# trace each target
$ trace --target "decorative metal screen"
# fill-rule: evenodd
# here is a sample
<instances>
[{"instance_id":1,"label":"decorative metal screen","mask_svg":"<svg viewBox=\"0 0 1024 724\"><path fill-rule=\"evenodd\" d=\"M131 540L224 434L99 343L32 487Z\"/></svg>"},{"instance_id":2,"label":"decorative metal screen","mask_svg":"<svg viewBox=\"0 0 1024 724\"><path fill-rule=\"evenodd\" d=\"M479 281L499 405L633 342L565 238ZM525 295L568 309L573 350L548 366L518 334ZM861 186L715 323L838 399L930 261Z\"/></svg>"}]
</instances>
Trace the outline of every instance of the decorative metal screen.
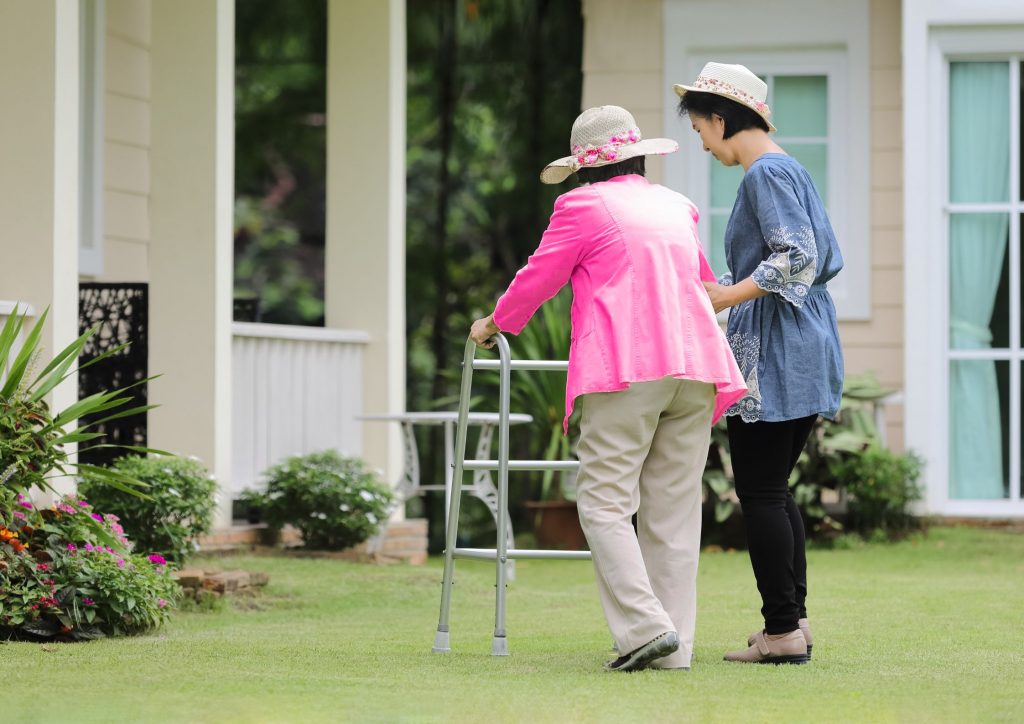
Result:
<instances>
[{"instance_id":1,"label":"decorative metal screen","mask_svg":"<svg viewBox=\"0 0 1024 724\"><path fill-rule=\"evenodd\" d=\"M127 349L79 371L79 399L98 392L125 388L148 377L148 284L81 283L80 287L79 316L80 334L98 325L98 332L91 337L79 356L79 365L83 366L106 351L129 342ZM146 446L147 442L147 418L145 413L105 422L92 429L106 434L97 443ZM115 448L88 449L91 443L83 443L79 456L79 461L97 465L107 465L125 453ZM147 384L141 384L125 393L134 397L123 409L147 404ZM81 424L87 424L91 421L86 417Z\"/></svg>"}]
</instances>

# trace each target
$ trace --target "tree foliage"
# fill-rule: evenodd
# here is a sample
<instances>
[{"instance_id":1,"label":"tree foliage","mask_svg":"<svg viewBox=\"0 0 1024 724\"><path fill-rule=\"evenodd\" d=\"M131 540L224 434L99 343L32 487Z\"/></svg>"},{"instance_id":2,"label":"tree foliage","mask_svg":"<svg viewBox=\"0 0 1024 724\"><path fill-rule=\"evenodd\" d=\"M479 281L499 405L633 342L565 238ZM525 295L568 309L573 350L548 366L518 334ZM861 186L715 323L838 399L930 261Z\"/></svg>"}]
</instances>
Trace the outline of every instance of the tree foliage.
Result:
<instances>
[{"instance_id":1,"label":"tree foliage","mask_svg":"<svg viewBox=\"0 0 1024 724\"><path fill-rule=\"evenodd\" d=\"M449 372L458 363L471 321L490 312L497 297L537 245L557 195L567 189L542 185L537 176L546 162L568 153L568 132L581 107L582 16L579 1L573 0L410 0L408 7L407 307L409 406L424 410L440 400L450 400L456 388ZM436 456L426 467L441 474Z\"/></svg>"},{"instance_id":2,"label":"tree foliage","mask_svg":"<svg viewBox=\"0 0 1024 724\"><path fill-rule=\"evenodd\" d=\"M326 174L327 0L236 0L235 171L235 297L252 299L259 304L261 322L323 325Z\"/></svg>"}]
</instances>

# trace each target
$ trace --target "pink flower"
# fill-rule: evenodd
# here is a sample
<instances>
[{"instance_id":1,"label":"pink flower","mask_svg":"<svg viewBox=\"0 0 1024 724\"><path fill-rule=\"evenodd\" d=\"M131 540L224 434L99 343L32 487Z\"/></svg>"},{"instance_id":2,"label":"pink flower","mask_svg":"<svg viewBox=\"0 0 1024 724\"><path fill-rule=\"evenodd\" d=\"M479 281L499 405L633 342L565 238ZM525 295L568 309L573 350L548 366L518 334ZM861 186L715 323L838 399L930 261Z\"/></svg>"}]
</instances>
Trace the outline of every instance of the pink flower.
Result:
<instances>
[{"instance_id":1,"label":"pink flower","mask_svg":"<svg viewBox=\"0 0 1024 724\"><path fill-rule=\"evenodd\" d=\"M40 571L48 571L49 569L47 564L43 563L37 565L37 570Z\"/></svg>"},{"instance_id":2,"label":"pink flower","mask_svg":"<svg viewBox=\"0 0 1024 724\"><path fill-rule=\"evenodd\" d=\"M95 605L95 603L93 599L84 596L83 600L83 604L91 606L91 605Z\"/></svg>"},{"instance_id":3,"label":"pink flower","mask_svg":"<svg viewBox=\"0 0 1024 724\"><path fill-rule=\"evenodd\" d=\"M117 564L119 568L124 568L125 564L125 563L124 559L117 559Z\"/></svg>"},{"instance_id":4,"label":"pink flower","mask_svg":"<svg viewBox=\"0 0 1024 724\"><path fill-rule=\"evenodd\" d=\"M13 513L13 517L20 520L27 520L26 515L20 512L16 511Z\"/></svg>"},{"instance_id":5,"label":"pink flower","mask_svg":"<svg viewBox=\"0 0 1024 724\"><path fill-rule=\"evenodd\" d=\"M103 516L100 515L92 512L91 517L99 522L103 522Z\"/></svg>"},{"instance_id":6,"label":"pink flower","mask_svg":"<svg viewBox=\"0 0 1024 724\"><path fill-rule=\"evenodd\" d=\"M30 502L22 500L24 501L19 501L18 505L24 508L29 509L33 509L33 505Z\"/></svg>"},{"instance_id":7,"label":"pink flower","mask_svg":"<svg viewBox=\"0 0 1024 724\"><path fill-rule=\"evenodd\" d=\"M68 543L67 546L67 550L72 553L73 553L77 550L77 546L76 545L72 543ZM90 550L89 544L86 544L86 550Z\"/></svg>"},{"instance_id":8,"label":"pink flower","mask_svg":"<svg viewBox=\"0 0 1024 724\"><path fill-rule=\"evenodd\" d=\"M158 554L153 554L148 557L149 561L155 564L160 565L166 565L167 563L165 558Z\"/></svg>"},{"instance_id":9,"label":"pink flower","mask_svg":"<svg viewBox=\"0 0 1024 724\"><path fill-rule=\"evenodd\" d=\"M158 607L162 608L166 606L168 603L166 600L162 599L158 599Z\"/></svg>"},{"instance_id":10,"label":"pink flower","mask_svg":"<svg viewBox=\"0 0 1024 724\"><path fill-rule=\"evenodd\" d=\"M77 502L80 507L89 507L89 503L88 502L84 500L81 500Z\"/></svg>"}]
</instances>

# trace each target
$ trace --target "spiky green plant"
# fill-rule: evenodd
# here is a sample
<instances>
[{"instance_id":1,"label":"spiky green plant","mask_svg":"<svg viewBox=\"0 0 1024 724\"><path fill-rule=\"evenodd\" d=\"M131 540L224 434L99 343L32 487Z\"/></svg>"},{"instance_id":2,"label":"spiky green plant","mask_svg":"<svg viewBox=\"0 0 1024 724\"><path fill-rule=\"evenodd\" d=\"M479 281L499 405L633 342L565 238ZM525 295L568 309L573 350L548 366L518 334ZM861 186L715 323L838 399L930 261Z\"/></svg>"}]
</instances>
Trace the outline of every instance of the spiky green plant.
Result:
<instances>
[{"instance_id":1,"label":"spiky green plant","mask_svg":"<svg viewBox=\"0 0 1024 724\"><path fill-rule=\"evenodd\" d=\"M116 447L142 453L170 454L142 447L125 445L108 445L98 441L104 434L89 429L108 421L144 412L155 406L147 405L124 408L134 398L123 393L132 387L90 395L53 414L46 399L51 392L75 373L74 367L84 346L98 329L90 329L55 355L38 374L34 369L42 355L41 336L50 309L45 310L25 337L19 349L14 353L25 325L26 315L15 309L0 331L0 494L10 497L27 492L34 487L56 493L52 480L84 471L120 490L145 497L138 488L145 487L136 480L112 470L69 460L68 445L89 445L81 450L103 447ZM112 348L80 367L84 368L121 351L126 345ZM93 417L87 425L76 424L85 416ZM154 378L135 383L142 384Z\"/></svg>"}]
</instances>

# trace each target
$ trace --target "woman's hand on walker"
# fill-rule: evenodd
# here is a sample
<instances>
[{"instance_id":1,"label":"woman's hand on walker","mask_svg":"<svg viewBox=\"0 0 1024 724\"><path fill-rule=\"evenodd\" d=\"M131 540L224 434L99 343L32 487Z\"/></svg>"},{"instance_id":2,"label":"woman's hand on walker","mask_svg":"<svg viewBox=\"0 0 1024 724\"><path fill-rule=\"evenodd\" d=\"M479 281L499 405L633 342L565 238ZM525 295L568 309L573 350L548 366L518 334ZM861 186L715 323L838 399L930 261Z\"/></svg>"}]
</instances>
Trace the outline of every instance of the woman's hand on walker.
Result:
<instances>
[{"instance_id":1,"label":"woman's hand on walker","mask_svg":"<svg viewBox=\"0 0 1024 724\"><path fill-rule=\"evenodd\" d=\"M488 349L492 348L495 343L490 338L501 330L493 321L493 315L487 315L489 316L476 320L472 325L469 337L479 346Z\"/></svg>"}]
</instances>

